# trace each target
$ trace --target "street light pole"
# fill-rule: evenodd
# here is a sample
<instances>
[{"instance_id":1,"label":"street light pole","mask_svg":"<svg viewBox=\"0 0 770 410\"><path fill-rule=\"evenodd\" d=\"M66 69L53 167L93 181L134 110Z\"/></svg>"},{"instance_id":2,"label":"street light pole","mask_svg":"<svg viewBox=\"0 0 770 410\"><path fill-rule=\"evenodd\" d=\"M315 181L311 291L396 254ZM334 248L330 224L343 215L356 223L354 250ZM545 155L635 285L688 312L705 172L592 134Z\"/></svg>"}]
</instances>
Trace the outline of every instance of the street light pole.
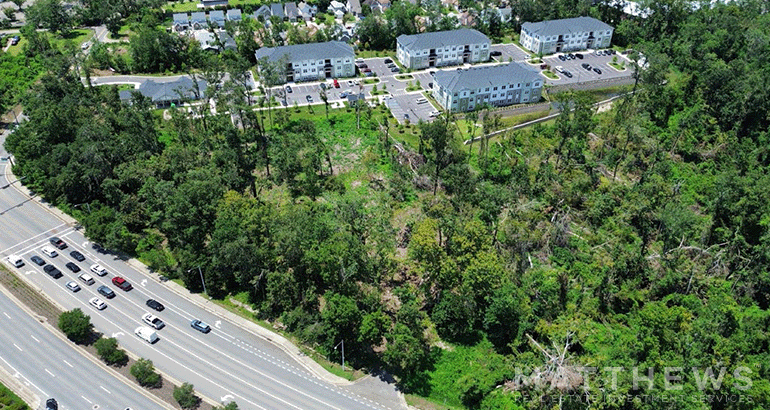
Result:
<instances>
[{"instance_id":1,"label":"street light pole","mask_svg":"<svg viewBox=\"0 0 770 410\"><path fill-rule=\"evenodd\" d=\"M200 266L198 266L197 269L198 269L202 284L204 294L207 294L205 283ZM187 271L188 273L192 271L192 269L190 269Z\"/></svg>"},{"instance_id":2,"label":"street light pole","mask_svg":"<svg viewBox=\"0 0 770 410\"><path fill-rule=\"evenodd\" d=\"M344 356L344 339L342 339L340 343L338 343L335 347L335 351L341 344L342 360L342 370L344 371L345 369L345 367L344 362L345 364Z\"/></svg>"}]
</instances>

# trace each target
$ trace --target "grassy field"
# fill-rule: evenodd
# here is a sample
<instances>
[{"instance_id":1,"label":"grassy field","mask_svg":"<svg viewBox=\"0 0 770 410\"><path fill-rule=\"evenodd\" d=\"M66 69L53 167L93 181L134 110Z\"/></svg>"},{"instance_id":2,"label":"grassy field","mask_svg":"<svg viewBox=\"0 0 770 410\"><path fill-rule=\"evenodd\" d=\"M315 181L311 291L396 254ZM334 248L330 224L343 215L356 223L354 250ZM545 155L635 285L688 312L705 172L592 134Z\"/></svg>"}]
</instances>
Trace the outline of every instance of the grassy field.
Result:
<instances>
[{"instance_id":1,"label":"grassy field","mask_svg":"<svg viewBox=\"0 0 770 410\"><path fill-rule=\"evenodd\" d=\"M67 37L63 37L50 33L46 32L48 39L52 46L60 50L63 50L67 44L72 44L72 46L79 50L81 45L92 38L94 34L94 31L90 29L78 29L72 31ZM23 50L24 45L28 42L27 39L22 36L18 44L9 48L8 53L12 55L19 55Z\"/></svg>"},{"instance_id":2,"label":"grassy field","mask_svg":"<svg viewBox=\"0 0 770 410\"><path fill-rule=\"evenodd\" d=\"M187 12L203 10L197 7L200 2L196 0L191 0L187 1L169 1L163 9L175 12ZM228 8L235 8L238 6L242 6L250 4L255 6L255 9L259 7L263 4L268 4L271 2L258 0L228 0Z\"/></svg>"}]
</instances>

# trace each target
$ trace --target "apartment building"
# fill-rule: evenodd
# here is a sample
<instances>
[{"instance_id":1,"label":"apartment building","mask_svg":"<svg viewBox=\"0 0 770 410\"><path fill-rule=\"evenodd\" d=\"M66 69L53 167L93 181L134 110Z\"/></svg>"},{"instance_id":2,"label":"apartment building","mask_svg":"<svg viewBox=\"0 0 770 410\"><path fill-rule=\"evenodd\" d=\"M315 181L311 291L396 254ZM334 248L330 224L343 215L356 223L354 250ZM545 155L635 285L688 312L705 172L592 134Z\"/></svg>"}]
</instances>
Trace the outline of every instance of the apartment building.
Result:
<instances>
[{"instance_id":1,"label":"apartment building","mask_svg":"<svg viewBox=\"0 0 770 410\"><path fill-rule=\"evenodd\" d=\"M256 60L261 61L266 58L269 62L275 62L285 58L284 82L295 82L321 80L327 78L341 78L355 76L355 55L353 49L349 44L338 41L329 41L331 42L293 45L270 48L264 47L256 50Z\"/></svg>"},{"instance_id":2,"label":"apartment building","mask_svg":"<svg viewBox=\"0 0 770 410\"><path fill-rule=\"evenodd\" d=\"M614 27L592 17L578 17L574 18L544 21L534 23L526 22L522 24L520 36L520 43L527 49L535 53L546 55L561 52L591 49L605 48L610 46Z\"/></svg>"},{"instance_id":3,"label":"apartment building","mask_svg":"<svg viewBox=\"0 0 770 410\"><path fill-rule=\"evenodd\" d=\"M440 105L447 111L458 112L470 111L486 104L494 106L504 106L516 104L538 102L540 98L544 80L539 74L518 63L510 63L503 65L476 67L465 70L442 70L435 73L434 78L433 96Z\"/></svg>"},{"instance_id":4,"label":"apartment building","mask_svg":"<svg viewBox=\"0 0 770 410\"><path fill-rule=\"evenodd\" d=\"M432 67L438 67L470 63L483 62L489 60L490 41L487 36L474 29L459 29L450 31L434 32L411 35L400 35L397 39L397 58L406 68L417 69Z\"/></svg>"}]
</instances>

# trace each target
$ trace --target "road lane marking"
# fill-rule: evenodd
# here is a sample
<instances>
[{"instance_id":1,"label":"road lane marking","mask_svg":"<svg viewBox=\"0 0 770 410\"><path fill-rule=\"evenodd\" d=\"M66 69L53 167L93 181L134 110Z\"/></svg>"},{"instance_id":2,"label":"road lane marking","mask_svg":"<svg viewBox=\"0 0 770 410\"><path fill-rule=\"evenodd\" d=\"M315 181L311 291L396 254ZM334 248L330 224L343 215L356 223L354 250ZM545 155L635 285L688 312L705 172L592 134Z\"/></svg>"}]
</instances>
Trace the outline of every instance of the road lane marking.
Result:
<instances>
[{"instance_id":1,"label":"road lane marking","mask_svg":"<svg viewBox=\"0 0 770 410\"><path fill-rule=\"evenodd\" d=\"M81 395L81 399L82 398L90 404L92 404L92 401L91 401L87 398L86 397Z\"/></svg>"},{"instance_id":2,"label":"road lane marking","mask_svg":"<svg viewBox=\"0 0 770 410\"><path fill-rule=\"evenodd\" d=\"M5 312L2 313L9 319L11 319L11 317Z\"/></svg>"},{"instance_id":3,"label":"road lane marking","mask_svg":"<svg viewBox=\"0 0 770 410\"><path fill-rule=\"evenodd\" d=\"M40 343L40 339L39 341L38 339L33 336L35 335L31 335L29 336L37 342Z\"/></svg>"},{"instance_id":4,"label":"road lane marking","mask_svg":"<svg viewBox=\"0 0 770 410\"><path fill-rule=\"evenodd\" d=\"M2 360L6 365L8 367L13 370L14 374L14 377L19 378L24 380L25 384L27 386L31 384L33 386L42 393L43 396L48 396L48 394L39 387L24 376L9 363L1 356L0 355L0 360Z\"/></svg>"},{"instance_id":5,"label":"road lane marking","mask_svg":"<svg viewBox=\"0 0 770 410\"><path fill-rule=\"evenodd\" d=\"M69 367L74 368L74 366L70 364L70 363L65 360L62 361L69 366Z\"/></svg>"},{"instance_id":6,"label":"road lane marking","mask_svg":"<svg viewBox=\"0 0 770 410\"><path fill-rule=\"evenodd\" d=\"M109 394L111 394L111 392L102 386L100 384L100 388Z\"/></svg>"},{"instance_id":7,"label":"road lane marking","mask_svg":"<svg viewBox=\"0 0 770 410\"><path fill-rule=\"evenodd\" d=\"M23 351L19 346L14 343L13 344L19 351Z\"/></svg>"},{"instance_id":8,"label":"road lane marking","mask_svg":"<svg viewBox=\"0 0 770 410\"><path fill-rule=\"evenodd\" d=\"M44 369L47 373L53 377L56 377L54 374L47 369Z\"/></svg>"}]
</instances>

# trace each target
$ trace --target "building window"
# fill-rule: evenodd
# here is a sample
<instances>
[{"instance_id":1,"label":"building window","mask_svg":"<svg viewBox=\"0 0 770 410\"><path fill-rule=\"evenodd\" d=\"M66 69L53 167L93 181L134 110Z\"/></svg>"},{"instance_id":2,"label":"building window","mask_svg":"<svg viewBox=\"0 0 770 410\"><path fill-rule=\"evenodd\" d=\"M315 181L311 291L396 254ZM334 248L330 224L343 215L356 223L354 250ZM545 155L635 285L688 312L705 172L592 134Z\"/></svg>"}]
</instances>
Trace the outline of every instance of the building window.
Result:
<instances>
[{"instance_id":1,"label":"building window","mask_svg":"<svg viewBox=\"0 0 770 410\"><path fill-rule=\"evenodd\" d=\"M507 89L506 88L506 86L504 85L500 88L503 90Z\"/></svg>"},{"instance_id":2,"label":"building window","mask_svg":"<svg viewBox=\"0 0 770 410\"><path fill-rule=\"evenodd\" d=\"M493 98L497 98L497 94L493 94L492 97Z\"/></svg>"},{"instance_id":3,"label":"building window","mask_svg":"<svg viewBox=\"0 0 770 410\"><path fill-rule=\"evenodd\" d=\"M524 86L529 87L530 85L530 83L526 83L526 85Z\"/></svg>"},{"instance_id":4,"label":"building window","mask_svg":"<svg viewBox=\"0 0 770 410\"><path fill-rule=\"evenodd\" d=\"M489 88L485 88L485 92L489 92Z\"/></svg>"},{"instance_id":5,"label":"building window","mask_svg":"<svg viewBox=\"0 0 770 410\"><path fill-rule=\"evenodd\" d=\"M494 87L493 90L493 91L497 91L498 87Z\"/></svg>"}]
</instances>

